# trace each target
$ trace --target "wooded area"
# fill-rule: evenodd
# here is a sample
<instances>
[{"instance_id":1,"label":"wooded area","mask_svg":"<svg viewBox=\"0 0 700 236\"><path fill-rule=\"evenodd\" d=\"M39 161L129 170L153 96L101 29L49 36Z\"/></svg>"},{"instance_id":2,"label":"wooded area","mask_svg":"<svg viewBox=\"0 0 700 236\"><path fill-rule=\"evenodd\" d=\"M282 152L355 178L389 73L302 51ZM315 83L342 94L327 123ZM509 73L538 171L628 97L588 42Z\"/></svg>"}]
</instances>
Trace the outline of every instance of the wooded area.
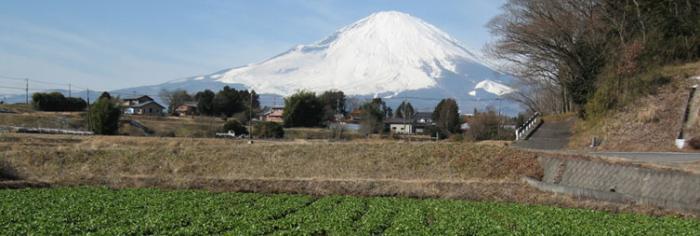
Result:
<instances>
[{"instance_id":1,"label":"wooded area","mask_svg":"<svg viewBox=\"0 0 700 236\"><path fill-rule=\"evenodd\" d=\"M503 13L491 20L489 27L498 40L490 46L490 54L507 62L504 69L520 80L520 90L510 97L526 106L529 110L550 113L577 111L581 117L603 113L612 108L622 105L655 86L669 80L658 76L641 76L664 64L692 61L700 57L700 2L691 0L510 0L502 7Z\"/></svg>"}]
</instances>

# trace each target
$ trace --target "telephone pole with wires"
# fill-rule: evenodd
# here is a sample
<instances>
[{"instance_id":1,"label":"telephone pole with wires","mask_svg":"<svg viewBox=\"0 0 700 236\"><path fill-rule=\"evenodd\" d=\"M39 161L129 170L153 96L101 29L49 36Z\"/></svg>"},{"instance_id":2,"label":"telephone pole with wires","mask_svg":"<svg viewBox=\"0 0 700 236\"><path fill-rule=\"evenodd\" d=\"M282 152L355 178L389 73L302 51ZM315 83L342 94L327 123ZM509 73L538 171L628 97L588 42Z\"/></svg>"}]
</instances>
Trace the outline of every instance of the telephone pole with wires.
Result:
<instances>
[{"instance_id":1,"label":"telephone pole with wires","mask_svg":"<svg viewBox=\"0 0 700 236\"><path fill-rule=\"evenodd\" d=\"M250 95L250 102L249 121L249 143L252 144L253 134L253 127L252 123L253 113L253 95L252 90L249 91Z\"/></svg>"},{"instance_id":2,"label":"telephone pole with wires","mask_svg":"<svg viewBox=\"0 0 700 236\"><path fill-rule=\"evenodd\" d=\"M26 104L29 104L29 79L27 78L25 78L25 96Z\"/></svg>"}]
</instances>

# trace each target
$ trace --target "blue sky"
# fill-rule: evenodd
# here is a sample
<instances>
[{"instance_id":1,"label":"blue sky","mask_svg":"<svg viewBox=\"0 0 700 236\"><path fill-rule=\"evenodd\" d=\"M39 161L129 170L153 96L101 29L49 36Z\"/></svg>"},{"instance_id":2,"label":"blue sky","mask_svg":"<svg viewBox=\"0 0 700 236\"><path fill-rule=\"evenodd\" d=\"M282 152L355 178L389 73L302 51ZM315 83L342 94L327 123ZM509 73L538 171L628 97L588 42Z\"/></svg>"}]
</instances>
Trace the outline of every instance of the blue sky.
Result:
<instances>
[{"instance_id":1,"label":"blue sky","mask_svg":"<svg viewBox=\"0 0 700 236\"><path fill-rule=\"evenodd\" d=\"M161 83L170 80L214 72L223 69L257 62L287 50L295 45L312 43L322 39L342 27L378 11L395 10L409 13L437 26L459 40L467 47L479 50L491 39L485 24L497 13L504 0L443 0L437 1L419 0L317 0L267 0L263 1L163 0L138 1L134 0L106 1L80 0L60 1L6 0L0 2L0 76L20 77L62 84L69 82L77 86L103 90ZM4 80L0 77L0 84L9 87L24 86L21 81ZM56 87L48 84L35 84L35 88ZM16 91L0 89L0 93L22 93Z\"/></svg>"}]
</instances>

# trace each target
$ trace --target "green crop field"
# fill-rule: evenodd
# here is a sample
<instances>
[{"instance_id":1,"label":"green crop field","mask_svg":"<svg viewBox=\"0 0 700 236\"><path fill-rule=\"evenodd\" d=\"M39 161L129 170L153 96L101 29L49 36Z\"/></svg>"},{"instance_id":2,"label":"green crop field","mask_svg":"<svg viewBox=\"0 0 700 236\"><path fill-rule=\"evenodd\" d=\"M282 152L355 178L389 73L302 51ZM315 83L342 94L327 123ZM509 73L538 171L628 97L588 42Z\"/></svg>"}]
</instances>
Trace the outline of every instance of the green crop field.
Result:
<instances>
[{"instance_id":1,"label":"green crop field","mask_svg":"<svg viewBox=\"0 0 700 236\"><path fill-rule=\"evenodd\" d=\"M345 196L315 197L302 195L238 193L214 193L203 191L168 191L148 189L115 190L91 187L42 189L0 190L0 235L50 234L69 235L90 233L101 235L125 234L132 235L150 234L169 235L213 234L251 235L266 234L291 235L513 235L700 235L700 221L673 217L657 217L629 214L615 214L589 210L497 203L487 203L452 200L426 200L384 197L365 198Z\"/></svg>"}]
</instances>

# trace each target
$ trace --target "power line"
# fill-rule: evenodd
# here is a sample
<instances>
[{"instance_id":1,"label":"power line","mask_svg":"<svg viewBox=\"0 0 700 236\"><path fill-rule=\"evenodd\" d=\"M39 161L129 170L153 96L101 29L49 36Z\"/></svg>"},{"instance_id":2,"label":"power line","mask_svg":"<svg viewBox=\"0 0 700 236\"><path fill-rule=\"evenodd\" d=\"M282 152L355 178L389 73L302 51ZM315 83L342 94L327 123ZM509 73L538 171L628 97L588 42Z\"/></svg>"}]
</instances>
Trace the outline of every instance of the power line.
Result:
<instances>
[{"instance_id":1,"label":"power line","mask_svg":"<svg viewBox=\"0 0 700 236\"><path fill-rule=\"evenodd\" d=\"M9 76L0 75L0 79L12 80L16 80L23 81L26 79L24 78Z\"/></svg>"}]
</instances>

